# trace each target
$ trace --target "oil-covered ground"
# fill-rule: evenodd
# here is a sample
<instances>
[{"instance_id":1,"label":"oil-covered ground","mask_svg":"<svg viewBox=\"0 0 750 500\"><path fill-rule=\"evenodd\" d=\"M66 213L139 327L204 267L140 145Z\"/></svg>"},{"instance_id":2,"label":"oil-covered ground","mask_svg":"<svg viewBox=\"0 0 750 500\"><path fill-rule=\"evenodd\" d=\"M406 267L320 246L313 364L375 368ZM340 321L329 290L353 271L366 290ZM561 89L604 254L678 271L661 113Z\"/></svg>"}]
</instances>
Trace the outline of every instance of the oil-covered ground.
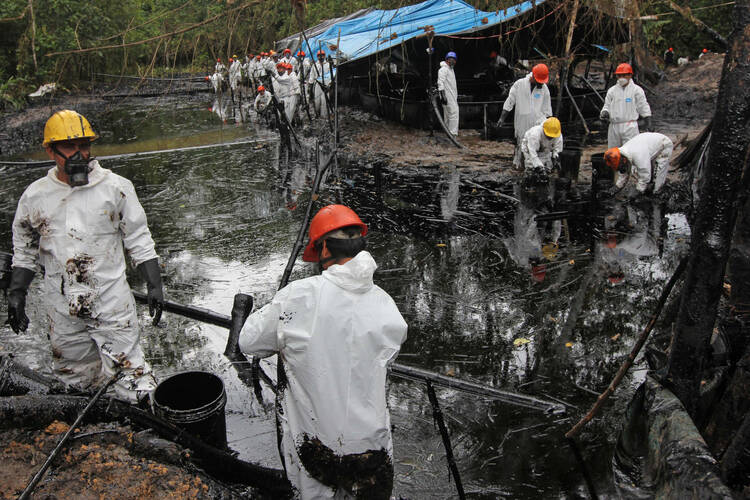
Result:
<instances>
[{"instance_id":1,"label":"oil-covered ground","mask_svg":"<svg viewBox=\"0 0 750 500\"><path fill-rule=\"evenodd\" d=\"M370 249L379 265L375 282L391 294L408 323L410 333L397 362L564 403L568 416L551 416L447 389L437 389L466 491L471 498L575 498L587 495L584 480L562 435L583 414L609 382L648 319L663 286L687 250L690 233L683 213L668 213L662 203L606 203L593 212L586 199L553 205L542 190L525 190L506 175L511 163L502 153L484 168L451 161L428 165L397 166L363 153L358 161L352 147L325 180L319 203L342 202L353 207L370 226ZM161 258L167 299L229 314L235 292L250 293L259 307L269 301L277 287L302 220L315 167L310 150L288 161L271 133L255 124L224 123L207 96L189 98L141 98L108 105L89 117L102 136L93 154L109 155L222 142L236 145L112 158L101 163L134 182ZM244 459L278 467L270 392L266 391L265 406L258 403L223 355L227 331L166 313L159 328L150 325L146 310L140 310L144 352L160 377L191 368L219 373L228 389L227 420L229 445ZM391 378L389 397L394 431L396 494L415 499L455 498L440 437L434 425L424 384ZM581 434L582 449L600 496L613 496L611 458L624 406L645 374L646 364L639 359L606 411ZM7 326L0 329L0 349L42 372L50 372L51 359L46 340L47 327L37 278L31 288L27 309L32 322L28 333L16 336ZM10 227L18 198L28 184L45 174L46 167L4 166L0 205L0 250L10 251ZM535 216L563 207L572 213L563 221L537 222ZM452 155L451 145L426 143L434 155ZM292 279L312 274L313 269L299 260ZM130 271L130 285L141 290L145 285ZM42 159L29 151L17 157Z\"/></svg>"}]
</instances>

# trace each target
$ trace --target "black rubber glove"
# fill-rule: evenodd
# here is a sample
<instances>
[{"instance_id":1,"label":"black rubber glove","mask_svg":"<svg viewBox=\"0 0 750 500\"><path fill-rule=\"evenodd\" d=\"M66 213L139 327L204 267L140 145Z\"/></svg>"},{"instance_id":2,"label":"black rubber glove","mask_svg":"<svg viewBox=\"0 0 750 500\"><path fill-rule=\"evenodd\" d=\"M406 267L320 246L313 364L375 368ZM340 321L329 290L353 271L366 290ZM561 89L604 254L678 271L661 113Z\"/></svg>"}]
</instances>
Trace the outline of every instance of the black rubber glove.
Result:
<instances>
[{"instance_id":1,"label":"black rubber glove","mask_svg":"<svg viewBox=\"0 0 750 500\"><path fill-rule=\"evenodd\" d=\"M160 320L163 308L164 302L162 283L158 259L155 258L144 262L137 266L137 270L147 283L147 296L149 308L149 313L153 320L152 325L157 326Z\"/></svg>"},{"instance_id":2,"label":"black rubber glove","mask_svg":"<svg viewBox=\"0 0 750 500\"><path fill-rule=\"evenodd\" d=\"M561 165L560 160L558 155L553 155L551 159L552 161L552 166L555 171L559 172L560 170Z\"/></svg>"},{"instance_id":3,"label":"black rubber glove","mask_svg":"<svg viewBox=\"0 0 750 500\"><path fill-rule=\"evenodd\" d=\"M442 105L447 105L447 99L445 95L445 91L444 90L440 90L439 93L440 100Z\"/></svg>"},{"instance_id":4,"label":"black rubber glove","mask_svg":"<svg viewBox=\"0 0 750 500\"><path fill-rule=\"evenodd\" d=\"M654 130L652 126L652 120L650 116L643 118L644 124L644 130L647 132L653 132Z\"/></svg>"},{"instance_id":5,"label":"black rubber glove","mask_svg":"<svg viewBox=\"0 0 750 500\"><path fill-rule=\"evenodd\" d=\"M600 119L605 121L609 121L610 119L610 115L608 111L606 110L602 110L600 113Z\"/></svg>"},{"instance_id":6,"label":"black rubber glove","mask_svg":"<svg viewBox=\"0 0 750 500\"><path fill-rule=\"evenodd\" d=\"M33 279L35 272L29 269L21 267L14 267L8 289L8 318L7 322L15 333L26 332L30 321L25 313L25 302L28 289Z\"/></svg>"},{"instance_id":7,"label":"black rubber glove","mask_svg":"<svg viewBox=\"0 0 750 500\"><path fill-rule=\"evenodd\" d=\"M508 114L508 111L504 109L503 109L501 113L501 115L497 123L497 126L498 128L502 126Z\"/></svg>"}]
</instances>

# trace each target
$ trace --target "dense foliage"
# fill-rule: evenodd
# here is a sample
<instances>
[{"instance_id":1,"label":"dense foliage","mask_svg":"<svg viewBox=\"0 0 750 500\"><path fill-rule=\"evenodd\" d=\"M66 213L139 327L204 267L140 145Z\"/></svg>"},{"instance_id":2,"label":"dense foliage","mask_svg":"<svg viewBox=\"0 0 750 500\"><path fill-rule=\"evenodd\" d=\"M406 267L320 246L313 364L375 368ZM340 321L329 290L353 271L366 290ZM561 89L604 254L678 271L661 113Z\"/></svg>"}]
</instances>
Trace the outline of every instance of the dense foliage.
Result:
<instances>
[{"instance_id":1,"label":"dense foliage","mask_svg":"<svg viewBox=\"0 0 750 500\"><path fill-rule=\"evenodd\" d=\"M263 0L47 0L3 0L0 5L0 103L18 104L18 94L50 80L69 87L89 81L94 73L163 74L178 71L202 72L210 68L214 59L269 48L274 41L299 31L301 27L294 12L304 12L305 26L312 26L324 19L341 16L366 7L390 9L413 3L417 0L306 0L277 1ZM644 23L653 52L659 54L669 46L674 46L678 53L695 57L702 48L719 49L706 35L698 33L694 26L677 14L672 13ZM678 0L680 4L692 7L695 15L726 36L731 24L731 4L712 8L719 0ZM514 5L515 0L469 0L471 4L482 10L492 11ZM670 12L667 1L648 0L640 2L643 14ZM589 4L611 4L613 0L584 0ZM76 53L72 50L98 48L92 51Z\"/></svg>"}]
</instances>

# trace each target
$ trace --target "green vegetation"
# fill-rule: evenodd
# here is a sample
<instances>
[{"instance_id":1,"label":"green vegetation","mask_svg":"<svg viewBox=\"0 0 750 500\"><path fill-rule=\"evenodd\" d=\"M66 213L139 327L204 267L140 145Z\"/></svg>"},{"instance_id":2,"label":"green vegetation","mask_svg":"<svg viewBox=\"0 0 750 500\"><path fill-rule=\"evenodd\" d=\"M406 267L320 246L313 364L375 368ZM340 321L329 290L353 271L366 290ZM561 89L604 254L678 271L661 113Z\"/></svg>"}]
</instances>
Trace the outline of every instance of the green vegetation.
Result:
<instances>
[{"instance_id":1,"label":"green vegetation","mask_svg":"<svg viewBox=\"0 0 750 500\"><path fill-rule=\"evenodd\" d=\"M271 48L273 41L300 31L294 9L304 9L305 26L312 26L324 19L341 16L368 7L391 9L417 2L409 0L307 0L283 1L257 0L48 0L3 0L0 8L0 108L17 107L23 104L23 95L42 83L55 82L70 88L78 88L90 81L94 73L107 73L147 75L164 75L180 72L203 72L211 68L215 59ZM644 23L652 51L658 55L671 45L680 54L695 58L703 47L719 51L715 43L675 12ZM731 26L732 5L714 7L719 0L678 0L679 4L691 7L695 15L726 36ZM471 4L482 10L491 11L514 5L516 0L470 0ZM667 1L655 0L640 3L643 14L671 12ZM609 4L609 0L586 0L591 4Z\"/></svg>"}]
</instances>

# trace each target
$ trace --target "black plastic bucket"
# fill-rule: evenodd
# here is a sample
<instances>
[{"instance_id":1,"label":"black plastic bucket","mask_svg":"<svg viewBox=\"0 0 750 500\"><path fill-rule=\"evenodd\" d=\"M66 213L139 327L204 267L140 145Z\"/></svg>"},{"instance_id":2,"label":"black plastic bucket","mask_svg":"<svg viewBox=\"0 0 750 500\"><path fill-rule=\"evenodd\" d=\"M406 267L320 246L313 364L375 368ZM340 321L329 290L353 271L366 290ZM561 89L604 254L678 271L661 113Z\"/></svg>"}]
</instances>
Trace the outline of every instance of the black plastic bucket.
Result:
<instances>
[{"instance_id":1,"label":"black plastic bucket","mask_svg":"<svg viewBox=\"0 0 750 500\"><path fill-rule=\"evenodd\" d=\"M591 155L592 169L592 180L596 179L599 181L605 181L614 182L614 171L608 166L606 164L604 160L604 153L596 153Z\"/></svg>"},{"instance_id":2,"label":"black plastic bucket","mask_svg":"<svg viewBox=\"0 0 750 500\"><path fill-rule=\"evenodd\" d=\"M221 378L211 373L199 371L190 371L171 376L160 383L153 394L153 405L155 414L196 436L205 442L220 449L227 448L226 425L225 416L226 394Z\"/></svg>"},{"instance_id":3,"label":"black plastic bucket","mask_svg":"<svg viewBox=\"0 0 750 500\"><path fill-rule=\"evenodd\" d=\"M560 176L570 179L573 182L577 182L579 172L581 156L582 153L580 149L564 149L560 154Z\"/></svg>"},{"instance_id":4,"label":"black plastic bucket","mask_svg":"<svg viewBox=\"0 0 750 500\"><path fill-rule=\"evenodd\" d=\"M0 290L4 290L8 288L10 282L12 271L11 267L12 263L12 254L5 252L0 252Z\"/></svg>"}]
</instances>

